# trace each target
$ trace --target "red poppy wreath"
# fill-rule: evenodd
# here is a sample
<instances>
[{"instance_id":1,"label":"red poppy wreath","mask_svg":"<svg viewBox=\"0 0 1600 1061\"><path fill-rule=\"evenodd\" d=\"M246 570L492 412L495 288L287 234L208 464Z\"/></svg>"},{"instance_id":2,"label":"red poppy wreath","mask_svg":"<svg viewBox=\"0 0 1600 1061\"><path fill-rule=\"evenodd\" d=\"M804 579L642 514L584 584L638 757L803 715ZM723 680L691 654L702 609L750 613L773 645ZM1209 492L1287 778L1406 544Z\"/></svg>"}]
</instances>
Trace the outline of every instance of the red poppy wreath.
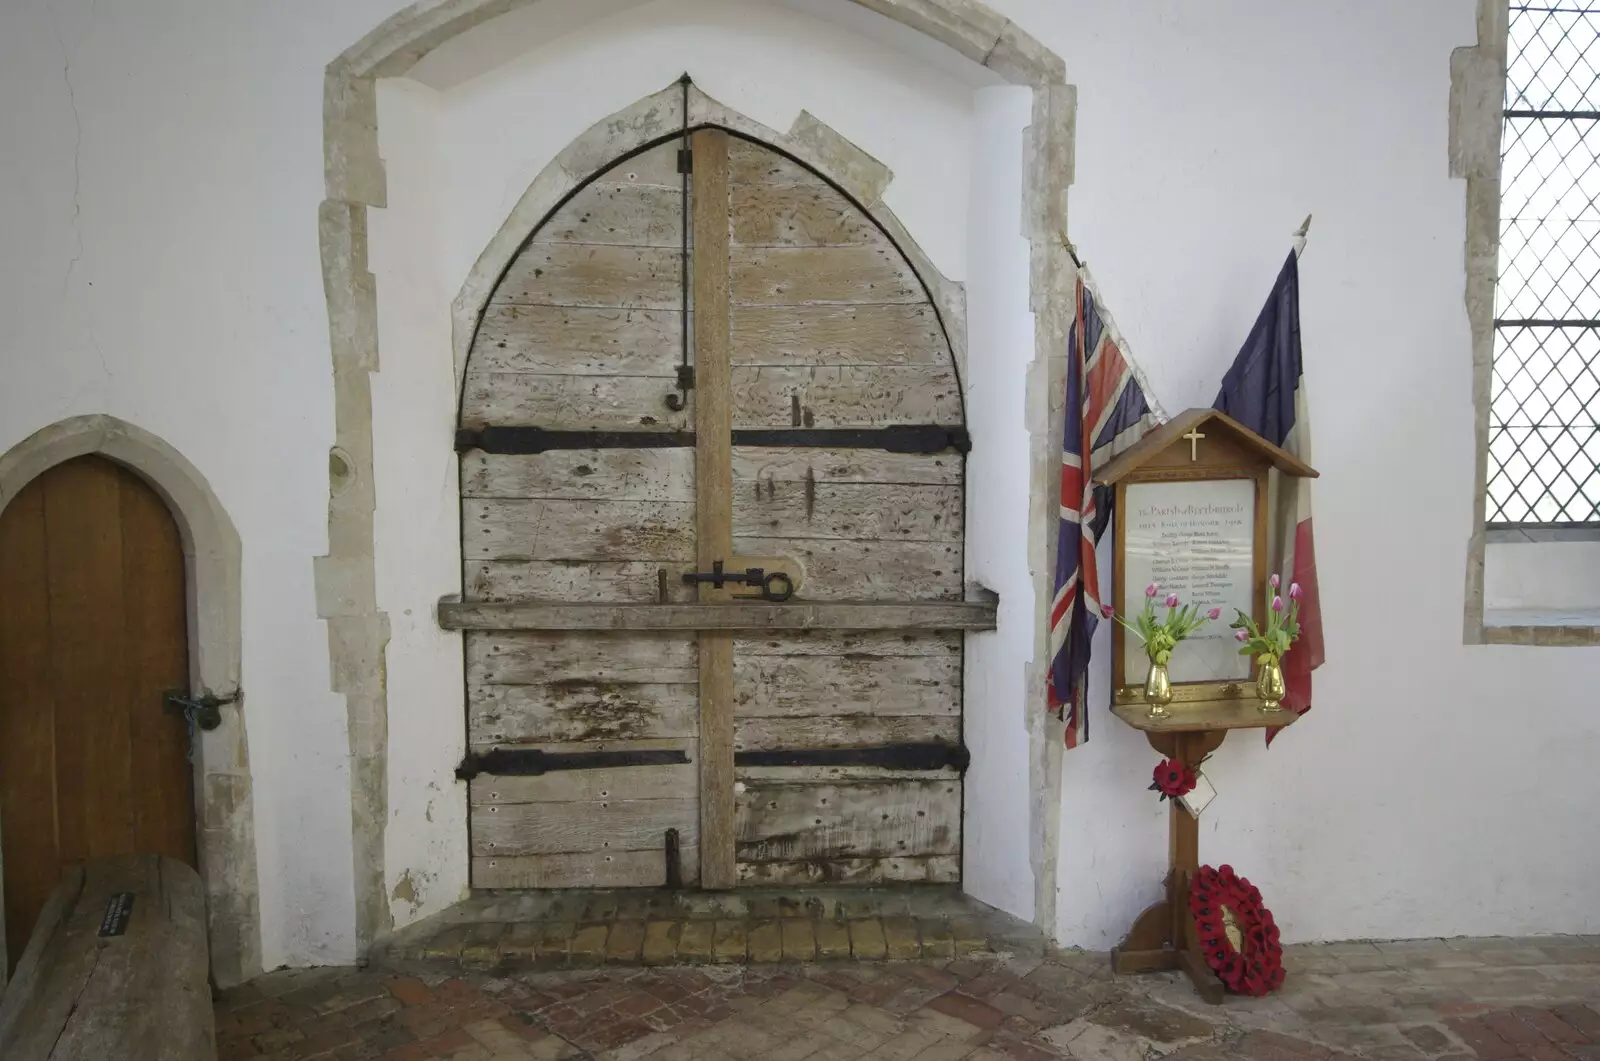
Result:
<instances>
[{"instance_id":1,"label":"red poppy wreath","mask_svg":"<svg viewBox=\"0 0 1600 1061\"><path fill-rule=\"evenodd\" d=\"M1271 913L1263 906L1259 890L1227 864L1216 869L1203 865L1194 878L1190 899L1199 946L1206 961L1228 989L1239 994L1263 996L1283 985L1284 979L1280 933Z\"/></svg>"}]
</instances>

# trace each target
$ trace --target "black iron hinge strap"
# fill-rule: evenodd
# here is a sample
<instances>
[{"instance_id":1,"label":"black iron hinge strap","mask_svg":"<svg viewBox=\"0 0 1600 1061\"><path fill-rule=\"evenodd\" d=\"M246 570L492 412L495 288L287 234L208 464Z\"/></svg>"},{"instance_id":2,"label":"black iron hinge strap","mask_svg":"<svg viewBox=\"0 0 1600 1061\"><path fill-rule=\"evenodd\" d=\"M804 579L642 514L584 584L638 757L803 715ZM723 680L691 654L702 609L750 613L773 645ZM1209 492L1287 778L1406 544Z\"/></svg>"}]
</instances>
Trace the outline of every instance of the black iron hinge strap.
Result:
<instances>
[{"instance_id":1,"label":"black iron hinge strap","mask_svg":"<svg viewBox=\"0 0 1600 1061\"><path fill-rule=\"evenodd\" d=\"M691 761L683 750L646 750L555 753L534 749L512 749L499 748L484 752L469 752L455 771L458 780L471 780L480 775L509 776L539 776L547 773L563 771L687 764Z\"/></svg>"},{"instance_id":2,"label":"black iron hinge strap","mask_svg":"<svg viewBox=\"0 0 1600 1061\"><path fill-rule=\"evenodd\" d=\"M734 429L731 440L733 445L780 448L866 448L906 454L931 454L951 450L966 454L972 448L966 428L934 425L898 425L879 428L836 428ZM524 455L556 450L638 448L693 448L696 434L686 431L584 431L550 430L529 426L493 426L458 430L455 441L458 453L476 449L486 453Z\"/></svg>"}]
</instances>

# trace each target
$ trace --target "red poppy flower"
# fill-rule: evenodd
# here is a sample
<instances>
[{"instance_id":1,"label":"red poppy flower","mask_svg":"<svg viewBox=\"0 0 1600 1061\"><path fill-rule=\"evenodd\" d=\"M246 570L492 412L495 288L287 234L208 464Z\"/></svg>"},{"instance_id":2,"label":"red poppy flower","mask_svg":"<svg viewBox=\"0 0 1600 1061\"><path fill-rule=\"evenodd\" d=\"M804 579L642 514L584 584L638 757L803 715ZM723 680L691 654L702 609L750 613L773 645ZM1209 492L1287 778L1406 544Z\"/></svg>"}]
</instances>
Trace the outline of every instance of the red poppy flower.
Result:
<instances>
[{"instance_id":1,"label":"red poppy flower","mask_svg":"<svg viewBox=\"0 0 1600 1061\"><path fill-rule=\"evenodd\" d=\"M1162 800L1181 797L1194 789L1197 783L1197 777L1194 768L1178 760L1163 759L1153 771L1151 789L1160 792Z\"/></svg>"}]
</instances>

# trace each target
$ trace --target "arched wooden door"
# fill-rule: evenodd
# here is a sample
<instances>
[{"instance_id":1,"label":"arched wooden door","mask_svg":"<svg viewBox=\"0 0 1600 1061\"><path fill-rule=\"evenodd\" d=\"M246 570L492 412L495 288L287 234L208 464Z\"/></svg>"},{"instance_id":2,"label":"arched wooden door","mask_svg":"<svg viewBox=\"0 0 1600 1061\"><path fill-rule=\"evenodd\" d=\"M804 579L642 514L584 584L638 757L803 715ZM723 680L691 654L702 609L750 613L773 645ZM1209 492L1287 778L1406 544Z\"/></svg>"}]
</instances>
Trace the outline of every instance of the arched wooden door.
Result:
<instances>
[{"instance_id":1,"label":"arched wooden door","mask_svg":"<svg viewBox=\"0 0 1600 1061\"><path fill-rule=\"evenodd\" d=\"M906 258L870 217L816 173L756 143L710 128L632 157L594 178L542 225L512 263L487 305L465 375L461 416L464 602L504 604L466 633L472 878L475 887L658 886L671 879L675 846L683 880L708 885L959 880L961 801L961 630L940 627L928 605L962 600L965 432L960 387L940 317ZM797 587L788 607L749 597L754 587L684 582L720 563L725 572L784 571Z\"/></svg>"},{"instance_id":2,"label":"arched wooden door","mask_svg":"<svg viewBox=\"0 0 1600 1061\"><path fill-rule=\"evenodd\" d=\"M135 474L105 458L86 456L54 466L28 485L0 513L0 853L3 857L6 952L14 968L36 918L64 868L84 859L135 852L157 852L195 863L194 808L186 722L163 709L163 693L187 688L185 567L179 531L163 500Z\"/></svg>"}]
</instances>

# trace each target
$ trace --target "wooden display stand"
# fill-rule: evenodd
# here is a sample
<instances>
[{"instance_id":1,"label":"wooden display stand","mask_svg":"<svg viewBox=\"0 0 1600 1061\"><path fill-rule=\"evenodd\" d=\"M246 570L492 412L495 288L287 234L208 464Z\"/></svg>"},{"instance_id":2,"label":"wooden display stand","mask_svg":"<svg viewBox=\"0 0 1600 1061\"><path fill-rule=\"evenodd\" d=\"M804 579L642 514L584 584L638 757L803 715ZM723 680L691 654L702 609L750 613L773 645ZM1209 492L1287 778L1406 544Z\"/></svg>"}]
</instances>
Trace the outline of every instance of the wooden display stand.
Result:
<instances>
[{"instance_id":1,"label":"wooden display stand","mask_svg":"<svg viewBox=\"0 0 1600 1061\"><path fill-rule=\"evenodd\" d=\"M1199 953L1189 901L1192 881L1198 867L1198 820L1176 800L1170 800L1169 863L1166 898L1144 910L1112 955L1113 968L1119 975L1179 969L1187 973L1201 997L1211 1005L1223 1002L1224 986ZM1194 766L1223 743L1230 729L1252 729L1288 725L1298 717L1291 712L1278 712L1279 717L1262 714L1256 700L1243 698L1187 707L1166 719L1149 719L1143 702L1114 706L1113 713L1131 726L1144 732L1151 746L1167 758Z\"/></svg>"},{"instance_id":2,"label":"wooden display stand","mask_svg":"<svg viewBox=\"0 0 1600 1061\"><path fill-rule=\"evenodd\" d=\"M1270 599L1268 576L1269 536L1293 532L1293 512L1271 512L1274 476L1315 477L1313 468L1215 409L1193 409L1153 431L1097 472L1095 482L1116 489L1114 605L1124 617L1144 608L1147 580L1191 603L1247 612L1264 625ZM1287 726L1298 717L1288 710L1264 711L1255 694L1255 661L1239 655L1223 617L1221 630L1208 630L1173 653L1170 704L1145 703L1143 646L1127 644L1120 623L1112 633L1113 713L1145 735L1156 752L1194 768L1224 741L1229 730ZM1116 973L1133 973L1180 969L1189 975L1202 999L1220 1004L1225 989L1200 952L1188 900L1198 866L1198 821L1177 799L1170 808L1169 868L1166 899L1143 912L1112 956Z\"/></svg>"}]
</instances>

